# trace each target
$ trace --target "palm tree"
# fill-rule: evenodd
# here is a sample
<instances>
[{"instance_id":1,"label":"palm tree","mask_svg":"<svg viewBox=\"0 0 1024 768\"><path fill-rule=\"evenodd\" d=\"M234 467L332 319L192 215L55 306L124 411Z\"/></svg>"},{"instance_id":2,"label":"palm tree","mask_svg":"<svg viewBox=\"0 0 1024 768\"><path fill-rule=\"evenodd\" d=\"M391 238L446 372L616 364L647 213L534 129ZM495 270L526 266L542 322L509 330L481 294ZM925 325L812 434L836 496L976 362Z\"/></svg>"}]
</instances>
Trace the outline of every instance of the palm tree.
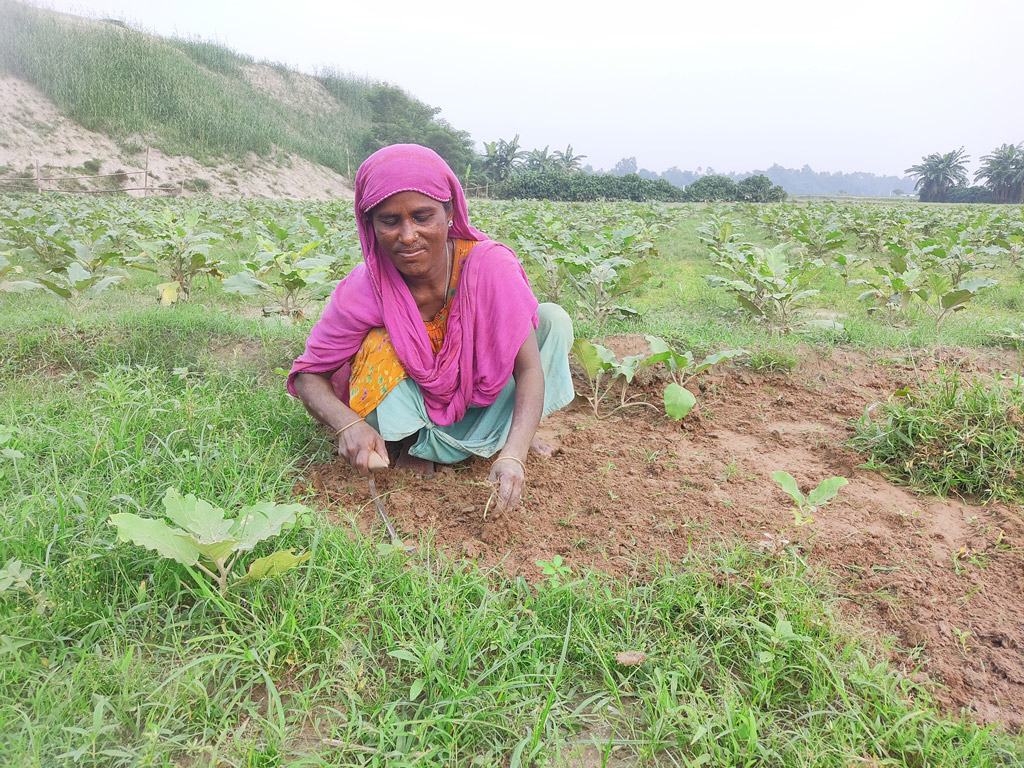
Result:
<instances>
[{"instance_id":1,"label":"palm tree","mask_svg":"<svg viewBox=\"0 0 1024 768\"><path fill-rule=\"evenodd\" d=\"M985 185L992 191L995 203L1011 203L1024 202L1024 143L1017 145L1004 144L990 154L982 157L982 165L975 174L975 180L986 179Z\"/></svg>"},{"instance_id":2,"label":"palm tree","mask_svg":"<svg viewBox=\"0 0 1024 768\"><path fill-rule=\"evenodd\" d=\"M557 151L553 152L553 156L560 166L560 169L567 174L575 173L581 170L582 166L581 161L588 156L584 155L576 155L570 143L565 152Z\"/></svg>"},{"instance_id":3,"label":"palm tree","mask_svg":"<svg viewBox=\"0 0 1024 768\"><path fill-rule=\"evenodd\" d=\"M525 170L545 173L550 172L555 169L556 161L553 156L548 154L548 145L542 150L535 149L528 153L523 165Z\"/></svg>"},{"instance_id":4,"label":"palm tree","mask_svg":"<svg viewBox=\"0 0 1024 768\"><path fill-rule=\"evenodd\" d=\"M519 166L526 155L525 151L520 150L518 134L509 142L502 139L484 144L485 154L483 161L484 169L493 181L498 182L505 181Z\"/></svg>"},{"instance_id":5,"label":"palm tree","mask_svg":"<svg viewBox=\"0 0 1024 768\"><path fill-rule=\"evenodd\" d=\"M949 189L954 186L966 185L968 180L965 163L969 157L963 147L955 151L943 154L933 153L922 158L923 162L906 169L905 173L919 177L914 189L919 192L920 200L926 202L941 202L947 199Z\"/></svg>"}]
</instances>

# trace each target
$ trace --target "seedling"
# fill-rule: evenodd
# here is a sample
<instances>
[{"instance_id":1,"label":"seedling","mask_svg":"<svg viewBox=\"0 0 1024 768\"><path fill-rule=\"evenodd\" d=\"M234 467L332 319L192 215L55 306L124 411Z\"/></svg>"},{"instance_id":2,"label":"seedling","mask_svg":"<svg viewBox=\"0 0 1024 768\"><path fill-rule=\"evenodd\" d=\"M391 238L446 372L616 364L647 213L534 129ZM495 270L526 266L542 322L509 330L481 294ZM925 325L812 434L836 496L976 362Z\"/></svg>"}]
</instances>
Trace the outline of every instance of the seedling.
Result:
<instances>
[{"instance_id":1,"label":"seedling","mask_svg":"<svg viewBox=\"0 0 1024 768\"><path fill-rule=\"evenodd\" d=\"M235 518L226 518L224 510L191 495L181 496L175 488L169 488L162 499L167 517L181 528L176 528L161 519L143 518L130 512L110 515L109 522L118 529L119 538L156 551L161 556L188 566L194 566L215 582L221 595L225 594L229 585L229 577L241 554L251 550L260 542L294 525L298 514L309 511L301 504L285 505L263 502L241 508ZM297 555L290 548L250 562L246 575L234 579L231 584L240 584L279 574L309 560L310 552Z\"/></svg>"},{"instance_id":2,"label":"seedling","mask_svg":"<svg viewBox=\"0 0 1024 768\"><path fill-rule=\"evenodd\" d=\"M563 563L563 558L559 555L555 555L551 561L546 561L540 560L536 561L536 565L542 569L543 575L547 577L547 585L553 589L561 585L563 579L567 579L571 574L571 568Z\"/></svg>"},{"instance_id":3,"label":"seedling","mask_svg":"<svg viewBox=\"0 0 1024 768\"><path fill-rule=\"evenodd\" d=\"M772 477L793 500L796 506L792 509L797 527L814 522L813 515L817 513L818 508L824 505L837 496L839 489L847 484L848 480L842 477L835 477L824 480L806 496L801 493L794 478L787 472L783 471L772 472Z\"/></svg>"}]
</instances>

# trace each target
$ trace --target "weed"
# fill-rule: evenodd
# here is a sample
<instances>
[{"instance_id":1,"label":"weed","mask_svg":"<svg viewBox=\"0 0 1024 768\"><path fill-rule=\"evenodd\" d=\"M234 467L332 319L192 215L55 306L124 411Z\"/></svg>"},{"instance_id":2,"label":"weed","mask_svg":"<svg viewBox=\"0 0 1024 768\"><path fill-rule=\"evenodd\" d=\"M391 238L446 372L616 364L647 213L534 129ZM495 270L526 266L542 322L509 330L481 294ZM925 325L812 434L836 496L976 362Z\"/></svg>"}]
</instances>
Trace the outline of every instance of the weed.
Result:
<instances>
[{"instance_id":1,"label":"weed","mask_svg":"<svg viewBox=\"0 0 1024 768\"><path fill-rule=\"evenodd\" d=\"M536 565L541 569L544 576L547 577L547 583L549 587L555 588L561 585L563 580L568 578L572 572L570 567L563 564L563 558L559 555L555 555L551 561L537 560Z\"/></svg>"},{"instance_id":2,"label":"weed","mask_svg":"<svg viewBox=\"0 0 1024 768\"><path fill-rule=\"evenodd\" d=\"M857 426L858 432L850 443L852 447L869 455L872 464L892 477L941 495L951 492L984 499L1016 499L1024 497L1024 391L1006 382L968 379L956 368L942 370L935 379L912 390L900 390L884 403L867 407Z\"/></svg>"}]
</instances>

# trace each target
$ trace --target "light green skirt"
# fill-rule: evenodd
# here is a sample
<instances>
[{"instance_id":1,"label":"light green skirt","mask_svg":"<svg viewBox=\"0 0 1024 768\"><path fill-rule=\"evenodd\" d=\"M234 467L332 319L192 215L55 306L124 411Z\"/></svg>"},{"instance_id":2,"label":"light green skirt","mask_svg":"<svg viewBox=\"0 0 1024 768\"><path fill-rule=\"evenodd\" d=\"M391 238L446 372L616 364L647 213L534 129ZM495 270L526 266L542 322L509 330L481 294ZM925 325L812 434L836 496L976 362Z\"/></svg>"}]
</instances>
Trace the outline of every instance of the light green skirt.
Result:
<instances>
[{"instance_id":1,"label":"light green skirt","mask_svg":"<svg viewBox=\"0 0 1024 768\"><path fill-rule=\"evenodd\" d=\"M418 439L410 449L411 455L446 465L473 456L489 457L498 452L504 444L511 426L514 402L515 382L511 378L493 403L483 407L470 407L460 421L448 426L435 425L428 416L419 387L411 378L406 378L397 385L366 418L386 441L398 441L416 433ZM567 313L557 304L540 304L537 336L545 382L543 417L569 404L575 396L569 369L568 354L573 342L572 322Z\"/></svg>"}]
</instances>

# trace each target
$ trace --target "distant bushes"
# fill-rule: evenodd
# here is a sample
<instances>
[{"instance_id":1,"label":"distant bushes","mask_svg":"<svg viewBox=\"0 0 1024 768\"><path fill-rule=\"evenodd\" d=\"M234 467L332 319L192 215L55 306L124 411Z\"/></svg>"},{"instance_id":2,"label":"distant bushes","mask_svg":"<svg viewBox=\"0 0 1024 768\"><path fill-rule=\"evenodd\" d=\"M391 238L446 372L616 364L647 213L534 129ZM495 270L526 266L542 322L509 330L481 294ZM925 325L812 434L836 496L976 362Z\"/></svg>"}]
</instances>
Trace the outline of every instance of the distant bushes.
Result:
<instances>
[{"instance_id":1,"label":"distant bushes","mask_svg":"<svg viewBox=\"0 0 1024 768\"><path fill-rule=\"evenodd\" d=\"M774 202L786 199L786 191L763 176L750 177L737 183L725 176L713 175L700 178L684 190L663 179L656 180L646 179L634 174L619 176L607 174L524 172L514 175L497 187L496 196L513 199L541 199L570 202L582 202L602 199L613 200L676 202L742 201L749 202Z\"/></svg>"},{"instance_id":2,"label":"distant bushes","mask_svg":"<svg viewBox=\"0 0 1024 768\"><path fill-rule=\"evenodd\" d=\"M764 175L751 176L737 182L723 175L709 175L697 179L685 189L688 202L699 202L738 201L763 203L784 201L788 195L782 186L775 185Z\"/></svg>"},{"instance_id":3,"label":"distant bushes","mask_svg":"<svg viewBox=\"0 0 1024 768\"><path fill-rule=\"evenodd\" d=\"M685 197L683 190L663 180L654 181L642 178L635 174L620 176L605 174L597 175L582 173L565 174L565 173L527 172L517 173L497 187L497 197L513 199L543 199L555 201L576 202L599 200L661 201L666 202L683 201Z\"/></svg>"},{"instance_id":4,"label":"distant bushes","mask_svg":"<svg viewBox=\"0 0 1024 768\"><path fill-rule=\"evenodd\" d=\"M996 202L993 194L991 190L984 186L952 186L947 192L946 198L945 202L954 203L970 203L975 204Z\"/></svg>"}]
</instances>

